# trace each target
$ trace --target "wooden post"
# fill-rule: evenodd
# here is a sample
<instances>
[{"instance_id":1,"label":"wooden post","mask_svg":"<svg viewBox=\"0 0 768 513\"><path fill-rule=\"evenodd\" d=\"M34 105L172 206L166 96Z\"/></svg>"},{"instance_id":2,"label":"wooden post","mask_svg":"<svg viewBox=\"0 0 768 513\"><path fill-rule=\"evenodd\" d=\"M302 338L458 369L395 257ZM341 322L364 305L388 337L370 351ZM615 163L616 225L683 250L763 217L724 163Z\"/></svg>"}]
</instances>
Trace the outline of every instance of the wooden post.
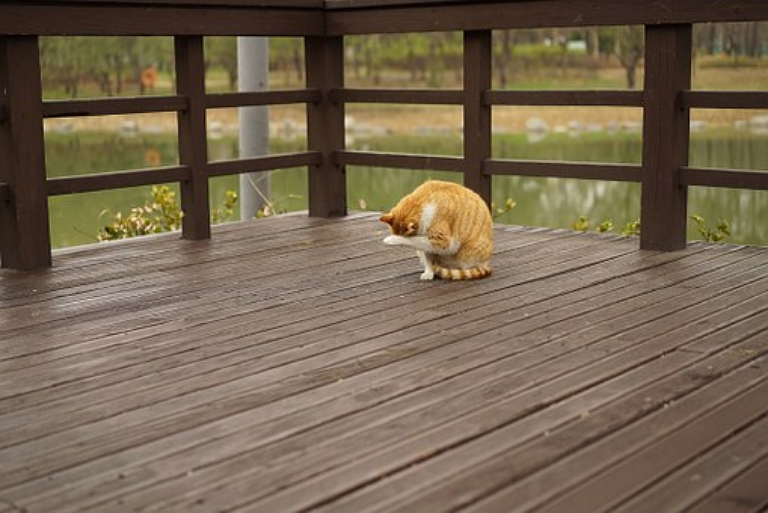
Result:
<instances>
[{"instance_id":1,"label":"wooden post","mask_svg":"<svg viewBox=\"0 0 768 513\"><path fill-rule=\"evenodd\" d=\"M681 92L691 87L692 27L687 25L672 25L647 26L645 44L645 95L643 141L643 165L641 211L641 248L670 251L686 248L687 187L680 182L680 167L687 165L689 149L689 110L683 107L681 101Z\"/></svg>"},{"instance_id":2,"label":"wooden post","mask_svg":"<svg viewBox=\"0 0 768 513\"><path fill-rule=\"evenodd\" d=\"M321 90L321 101L307 105L308 143L308 151L319 151L322 155L321 164L309 168L309 215L319 217L337 217L347 215L346 195L346 179L345 166L334 163L334 151L345 149L345 126L344 122L345 110L343 103L333 103L330 99L331 89L344 87L344 50L343 37L305 37L305 55L307 88Z\"/></svg>"},{"instance_id":3,"label":"wooden post","mask_svg":"<svg viewBox=\"0 0 768 513\"><path fill-rule=\"evenodd\" d=\"M491 176L484 173L484 162L491 157L491 107L484 102L484 93L491 89L492 67L492 41L490 30L468 31L464 33L464 167L464 184L476 192L490 205L491 201Z\"/></svg>"},{"instance_id":4,"label":"wooden post","mask_svg":"<svg viewBox=\"0 0 768 513\"><path fill-rule=\"evenodd\" d=\"M191 167L191 177L181 183L181 201L184 214L182 232L183 238L195 240L210 238L209 185L207 171L207 149L205 95L205 74L202 36L176 36L175 41L175 49L177 93L186 97L188 102L187 109L178 113L178 147L180 164Z\"/></svg>"},{"instance_id":5,"label":"wooden post","mask_svg":"<svg viewBox=\"0 0 768 513\"><path fill-rule=\"evenodd\" d=\"M0 181L8 184L10 188L9 200L0 202L0 254L2 258L2 267L18 269L36 269L52 265L46 180L39 46L37 36L9 36L0 38L0 106L4 111L0 116Z\"/></svg>"}]
</instances>

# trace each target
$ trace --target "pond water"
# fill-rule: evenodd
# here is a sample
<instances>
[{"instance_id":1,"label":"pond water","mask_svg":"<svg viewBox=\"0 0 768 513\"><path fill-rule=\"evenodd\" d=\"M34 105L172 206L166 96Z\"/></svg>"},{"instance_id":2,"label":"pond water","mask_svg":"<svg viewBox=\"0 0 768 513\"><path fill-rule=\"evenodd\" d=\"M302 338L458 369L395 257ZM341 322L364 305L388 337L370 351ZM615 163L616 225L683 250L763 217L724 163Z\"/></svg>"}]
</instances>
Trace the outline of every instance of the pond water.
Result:
<instances>
[{"instance_id":1,"label":"pond water","mask_svg":"<svg viewBox=\"0 0 768 513\"><path fill-rule=\"evenodd\" d=\"M509 197L517 203L513 209L497 218L497 222L520 225L568 228L581 216L587 216L593 225L610 220L618 233L625 224L638 219L640 208L640 184L582 180L512 177L493 177L493 200L502 206ZM177 161L176 137L171 134L139 134L128 137L114 132L94 132L56 133L46 133L46 157L50 177L67 176L161 165L174 165ZM501 158L588 161L594 162L641 163L641 134L618 131L614 133L552 134L539 142L530 142L526 134L496 134L493 141L494 157ZM50 198L51 226L54 248L95 242L97 234L115 212L127 212L133 207L143 205L149 197L149 187ZM702 215L712 226L722 219L729 222L733 234L727 242L768 245L768 192L692 187L689 194L689 214ZM692 134L690 162L692 166L736 168L768 171L768 135L729 129L713 129ZM460 175L453 173L352 167L347 170L349 210L385 210L427 178L436 178L461 181ZM461 138L454 134L441 135L398 135L357 140L350 147L377 151L453 155L461 154ZM276 171L271 174L272 196L281 210L292 211L307 209L307 170L302 168ZM234 135L209 141L209 156L213 161L236 158L238 141ZM237 190L238 177L225 177L211 180L211 204L220 206L228 189ZM276 153L305 149L305 140L272 141L272 151ZM689 239L701 239L692 221L689 226Z\"/></svg>"}]
</instances>

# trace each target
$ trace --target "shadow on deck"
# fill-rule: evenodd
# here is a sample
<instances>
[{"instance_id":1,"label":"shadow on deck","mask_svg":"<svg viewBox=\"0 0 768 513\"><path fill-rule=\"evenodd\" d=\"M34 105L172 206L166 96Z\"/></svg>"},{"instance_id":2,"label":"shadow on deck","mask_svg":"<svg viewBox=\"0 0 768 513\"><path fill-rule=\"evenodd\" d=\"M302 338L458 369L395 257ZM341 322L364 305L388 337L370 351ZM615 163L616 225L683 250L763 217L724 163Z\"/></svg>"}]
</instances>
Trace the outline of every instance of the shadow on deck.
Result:
<instances>
[{"instance_id":1,"label":"shadow on deck","mask_svg":"<svg viewBox=\"0 0 768 513\"><path fill-rule=\"evenodd\" d=\"M768 248L696 244L674 253L638 251L636 240L549 230L498 227L493 277L475 282L420 282L418 260L408 251L381 245L385 227L370 215L328 220L296 215L219 227L212 241L179 241L177 234L57 252L52 269L31 273L0 270L0 511L134 510L297 510L360 511L369 509L506 511L530 509L591 512L620 505L629 510L671 511L690 506L709 511L754 510L767 505L768 445Z\"/></svg>"}]
</instances>

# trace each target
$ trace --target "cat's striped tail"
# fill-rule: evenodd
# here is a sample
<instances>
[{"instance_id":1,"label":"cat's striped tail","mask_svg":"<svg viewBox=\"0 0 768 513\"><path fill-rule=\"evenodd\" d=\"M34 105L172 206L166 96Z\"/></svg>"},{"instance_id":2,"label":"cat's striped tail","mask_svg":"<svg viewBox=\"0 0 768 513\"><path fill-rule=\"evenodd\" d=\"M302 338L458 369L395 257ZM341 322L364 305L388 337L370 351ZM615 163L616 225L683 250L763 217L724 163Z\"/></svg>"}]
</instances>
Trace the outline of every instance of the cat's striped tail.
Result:
<instances>
[{"instance_id":1,"label":"cat's striped tail","mask_svg":"<svg viewBox=\"0 0 768 513\"><path fill-rule=\"evenodd\" d=\"M484 265L467 269L463 269L447 268L435 265L434 267L435 275L443 279L454 280L463 280L478 279L486 277L491 274L491 269L489 265Z\"/></svg>"}]
</instances>

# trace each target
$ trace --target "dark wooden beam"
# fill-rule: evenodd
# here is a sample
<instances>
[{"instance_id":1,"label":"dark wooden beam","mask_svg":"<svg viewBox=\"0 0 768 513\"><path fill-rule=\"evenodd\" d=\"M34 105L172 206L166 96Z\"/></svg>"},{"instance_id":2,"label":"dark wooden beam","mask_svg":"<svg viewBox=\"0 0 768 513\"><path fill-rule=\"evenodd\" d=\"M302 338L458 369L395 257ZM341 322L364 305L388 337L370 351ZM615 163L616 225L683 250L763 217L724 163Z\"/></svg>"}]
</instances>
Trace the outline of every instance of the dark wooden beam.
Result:
<instances>
[{"instance_id":1,"label":"dark wooden beam","mask_svg":"<svg viewBox=\"0 0 768 513\"><path fill-rule=\"evenodd\" d=\"M187 109L187 99L181 96L163 96L157 97L107 98L76 100L51 100L43 103L43 114L45 118L94 116L179 111Z\"/></svg>"},{"instance_id":2,"label":"dark wooden beam","mask_svg":"<svg viewBox=\"0 0 768 513\"><path fill-rule=\"evenodd\" d=\"M425 5L421 2L409 2L413 5L372 6L360 4L360 8L333 9L326 12L327 33L331 35L342 35L428 31L439 31L591 26L644 24L648 25L761 20L768 19L768 3L764 0L670 0L652 3L624 0L529 0L525 1L490 2L454 2L437 5Z\"/></svg>"},{"instance_id":3,"label":"dark wooden beam","mask_svg":"<svg viewBox=\"0 0 768 513\"><path fill-rule=\"evenodd\" d=\"M138 169L122 172L99 173L87 175L55 178L47 180L47 192L50 196L90 192L132 187L178 182L189 180L192 171L186 166L171 166L169 167Z\"/></svg>"},{"instance_id":4,"label":"dark wooden beam","mask_svg":"<svg viewBox=\"0 0 768 513\"><path fill-rule=\"evenodd\" d=\"M444 5L464 2L467 0L325 0L324 5L327 10L344 9L350 9L369 8L374 7L378 8L385 7L397 7L423 5Z\"/></svg>"},{"instance_id":5,"label":"dark wooden beam","mask_svg":"<svg viewBox=\"0 0 768 513\"><path fill-rule=\"evenodd\" d=\"M491 206L491 177L483 172L484 162L491 157L491 132L492 128L491 107L484 100L484 95L491 88L492 74L492 44L491 30L464 32L464 120L463 125L464 135L463 139L464 147L464 184L479 194Z\"/></svg>"},{"instance_id":6,"label":"dark wooden beam","mask_svg":"<svg viewBox=\"0 0 768 513\"><path fill-rule=\"evenodd\" d=\"M486 104L496 105L553 106L608 106L639 107L643 106L643 91L612 91L608 90L602 91L571 91L561 90L559 91L487 91L484 96Z\"/></svg>"},{"instance_id":7,"label":"dark wooden beam","mask_svg":"<svg viewBox=\"0 0 768 513\"><path fill-rule=\"evenodd\" d=\"M341 165L354 166L363 166L385 168L394 168L428 170L461 172L463 168L463 159L456 157L452 157L428 155L399 154L376 152L342 151L337 151L334 155L334 160Z\"/></svg>"},{"instance_id":8,"label":"dark wooden beam","mask_svg":"<svg viewBox=\"0 0 768 513\"><path fill-rule=\"evenodd\" d=\"M195 240L210 238L209 185L207 171L207 135L205 103L205 72L203 54L203 38L199 36L176 36L175 41L177 93L187 98L188 110L178 112L178 147L180 164L191 168L191 177L181 182L181 201L184 214L182 232L184 238Z\"/></svg>"},{"instance_id":9,"label":"dark wooden beam","mask_svg":"<svg viewBox=\"0 0 768 513\"><path fill-rule=\"evenodd\" d=\"M146 0L119 0L119 3L134 5L138 7L153 7L159 5L182 6L210 6L214 5L222 7L230 7L234 6L247 7L275 7L297 9L322 9L325 3L324 0L212 0L154 0L150 1ZM101 5L118 3L114 0L75 0L79 4L86 4ZM41 3L39 2L28 2L31 3Z\"/></svg>"},{"instance_id":10,"label":"dark wooden beam","mask_svg":"<svg viewBox=\"0 0 768 513\"><path fill-rule=\"evenodd\" d=\"M189 35L216 35L289 36L320 35L324 33L324 16L322 10L295 9L228 7L218 6L211 2L197 6L158 6L148 2L134 6L111 3L103 5L85 5L77 3L55 5L39 3L28 3L0 4L0 33L12 35L36 34L41 35L125 35L148 36Z\"/></svg>"},{"instance_id":11,"label":"dark wooden beam","mask_svg":"<svg viewBox=\"0 0 768 513\"><path fill-rule=\"evenodd\" d=\"M206 106L209 108L229 108L247 106L259 106L298 103L307 103L320 101L321 97L320 91L315 89L306 89L304 90L267 91L209 94L206 98Z\"/></svg>"},{"instance_id":12,"label":"dark wooden beam","mask_svg":"<svg viewBox=\"0 0 768 513\"><path fill-rule=\"evenodd\" d=\"M768 109L768 91L685 91L682 95L682 104L684 108L736 109Z\"/></svg>"},{"instance_id":13,"label":"dark wooden beam","mask_svg":"<svg viewBox=\"0 0 768 513\"><path fill-rule=\"evenodd\" d=\"M549 161L504 160L496 159L491 159L485 163L484 169L487 174L494 175L508 175L538 177L546 177L616 181L627 182L639 182L641 178L641 167L625 164L584 163Z\"/></svg>"},{"instance_id":14,"label":"dark wooden beam","mask_svg":"<svg viewBox=\"0 0 768 513\"><path fill-rule=\"evenodd\" d=\"M645 44L645 102L643 128L643 171L641 205L641 249L672 250L683 249L686 245L687 188L680 178L680 168L688 163L690 131L689 126L689 110L682 106L682 92L691 87L692 25L647 26Z\"/></svg>"},{"instance_id":15,"label":"dark wooden beam","mask_svg":"<svg viewBox=\"0 0 768 513\"><path fill-rule=\"evenodd\" d=\"M38 38L34 36L22 36L6 37L0 36L0 94L3 98L4 111L3 120L0 124L0 182L4 182L7 200L0 203L0 253L3 267L19 269L36 269L50 266L52 262L51 255L48 202L46 192L46 176L43 128L42 95Z\"/></svg>"},{"instance_id":16,"label":"dark wooden beam","mask_svg":"<svg viewBox=\"0 0 768 513\"><path fill-rule=\"evenodd\" d=\"M700 186L757 190L768 190L768 172L762 171L739 170L731 169L702 168L683 167L681 170L681 180L684 185L691 186Z\"/></svg>"},{"instance_id":17,"label":"dark wooden beam","mask_svg":"<svg viewBox=\"0 0 768 513\"><path fill-rule=\"evenodd\" d=\"M462 105L464 100L464 93L460 90L447 90L431 89L427 90L411 89L348 89L336 89L331 91L331 100L335 102L356 103L382 103L452 105Z\"/></svg>"},{"instance_id":18,"label":"dark wooden beam","mask_svg":"<svg viewBox=\"0 0 768 513\"><path fill-rule=\"evenodd\" d=\"M272 155L260 157L212 162L208 165L208 172L211 177L263 171L308 166L316 166L322 163L322 158L319 152L303 152L281 155Z\"/></svg>"},{"instance_id":19,"label":"dark wooden beam","mask_svg":"<svg viewBox=\"0 0 768 513\"><path fill-rule=\"evenodd\" d=\"M334 217L343 216L347 214L346 193L346 178L345 167L333 161L333 152L345 149L345 111L344 104L331 101L330 91L344 87L344 46L342 37L307 37L305 41L305 54L307 87L320 90L322 94L321 101L307 105L308 150L321 153L322 160L319 165L311 166L309 170L309 215L319 217Z\"/></svg>"}]
</instances>

